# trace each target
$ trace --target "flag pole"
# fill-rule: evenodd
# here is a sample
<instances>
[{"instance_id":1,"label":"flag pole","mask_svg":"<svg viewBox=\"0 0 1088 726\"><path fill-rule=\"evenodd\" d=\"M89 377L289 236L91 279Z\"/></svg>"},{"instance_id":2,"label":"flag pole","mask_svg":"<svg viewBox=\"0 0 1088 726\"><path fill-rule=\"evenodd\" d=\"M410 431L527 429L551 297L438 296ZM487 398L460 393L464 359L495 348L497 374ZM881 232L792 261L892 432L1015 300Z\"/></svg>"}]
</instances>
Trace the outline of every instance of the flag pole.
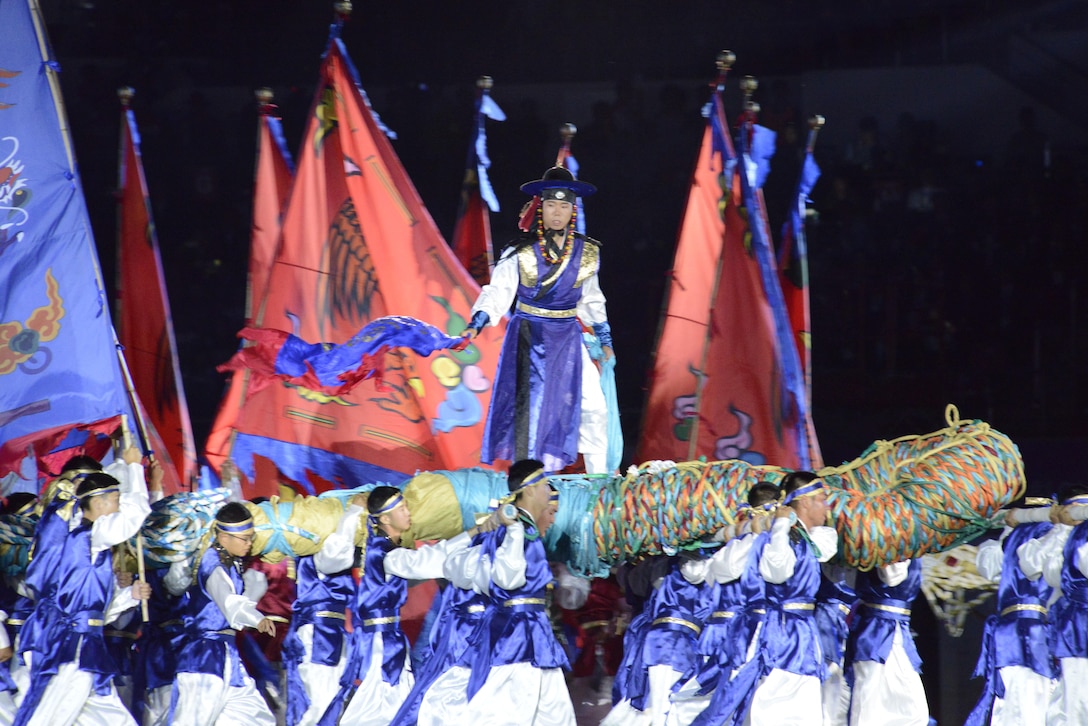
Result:
<instances>
[{"instance_id":1,"label":"flag pole","mask_svg":"<svg viewBox=\"0 0 1088 726\"><path fill-rule=\"evenodd\" d=\"M143 537L142 532L138 532L136 536L136 556L139 580L146 583L146 570L143 549ZM121 419L122 441L122 449L127 450L132 444L132 437L127 414L122 414ZM144 598L141 602L141 610L142 622L147 623L149 619L148 601Z\"/></svg>"},{"instance_id":2,"label":"flag pole","mask_svg":"<svg viewBox=\"0 0 1088 726\"><path fill-rule=\"evenodd\" d=\"M805 344L804 359L802 360L806 401L808 412L805 430L810 459L814 465L823 463L822 455L815 432L812 411L812 383L813 377L811 365L811 333ZM798 239L805 239L804 254L799 256L802 277L805 287L805 317L810 321L811 315L809 307L808 288L807 236L803 230L806 211L804 198L798 198L793 201L798 205L799 225L801 229L795 229L793 234L795 246ZM825 118L821 115L817 114L810 117L808 121L809 130L806 142L806 160L813 155L818 134L825 124ZM811 331L811 321L807 324ZM802 175L806 172L803 167Z\"/></svg>"},{"instance_id":3,"label":"flag pole","mask_svg":"<svg viewBox=\"0 0 1088 726\"><path fill-rule=\"evenodd\" d=\"M262 137L267 116L275 116L276 108L273 89L266 87L262 87L255 90L254 94L257 101L258 110L257 163L255 167L255 179L258 174L261 161L260 156ZM278 249L268 261L269 267L265 274L265 279L262 288L262 300L258 302L257 320L263 318L267 297L268 281L271 277L272 269L279 251ZM252 278L247 274L246 313L247 326L253 321ZM250 380L250 372L247 368L244 373L237 413L243 411ZM238 434L237 426L233 424L227 445L226 460L232 460ZM279 234L280 241L277 245L282 244L282 227ZM350 3L347 3L346 13L350 14ZM241 347L247 346L249 341L243 341ZM233 422L237 424L238 419L237 414ZM282 224L283 208L280 212ZM253 252L251 243L251 258Z\"/></svg>"},{"instance_id":4,"label":"flag pole","mask_svg":"<svg viewBox=\"0 0 1088 726\"><path fill-rule=\"evenodd\" d=\"M577 128L575 124L568 122L560 127L561 146L557 155L556 166L566 167L566 159L570 156L572 139L577 135Z\"/></svg>"},{"instance_id":5,"label":"flag pole","mask_svg":"<svg viewBox=\"0 0 1088 726\"><path fill-rule=\"evenodd\" d=\"M806 154L813 154L814 148L818 134L825 124L825 118L821 115L816 114L808 119L809 131L806 142Z\"/></svg>"},{"instance_id":6,"label":"flag pole","mask_svg":"<svg viewBox=\"0 0 1088 726\"><path fill-rule=\"evenodd\" d=\"M556 157L555 166L566 168L566 160L570 156L571 142L578 132L575 124L568 122L560 127L559 131L561 139L561 143ZM540 201L539 195L535 195L523 208L519 219L518 228L525 233L531 230Z\"/></svg>"},{"instance_id":7,"label":"flag pole","mask_svg":"<svg viewBox=\"0 0 1088 726\"><path fill-rule=\"evenodd\" d=\"M135 390L134 383L120 344L118 342L117 347L118 357L125 383L126 389L135 417L142 450L146 453L150 461L154 461L154 453L151 449L151 439L147 433L147 426L140 408L138 396ZM136 91L131 87L126 86L118 89L116 93L123 109L118 169L124 169L126 174L132 171L125 167L125 144L126 124L128 123L127 112ZM115 289L121 285L121 245L117 244L117 267ZM124 294L123 288L115 301L115 317L120 318ZM122 429L128 428L127 415L122 417ZM126 179L118 178L118 189L123 188ZM121 228L121 212L118 208L118 229ZM131 443L131 433L125 430L126 435Z\"/></svg>"},{"instance_id":8,"label":"flag pole","mask_svg":"<svg viewBox=\"0 0 1088 726\"><path fill-rule=\"evenodd\" d=\"M724 254L724 248L716 261L714 279L709 300L708 324L704 336L703 348L699 368L696 372L696 385L693 422L689 436L687 461L695 460L698 442L705 374L713 329L713 319L714 309L721 278ZM726 77L736 60L736 56L732 51L724 50L717 55L716 60L718 75L713 87L714 100L720 105ZM723 177L722 184L722 194L728 198L732 193L732 178L724 179L727 166L724 151L721 160ZM663 329L668 303L666 299L661 318L661 326ZM729 128L723 124L722 132L728 145ZM717 112L713 102L710 110L712 114ZM727 236L723 230L723 248ZM708 122L713 128L713 121L708 118Z\"/></svg>"}]
</instances>

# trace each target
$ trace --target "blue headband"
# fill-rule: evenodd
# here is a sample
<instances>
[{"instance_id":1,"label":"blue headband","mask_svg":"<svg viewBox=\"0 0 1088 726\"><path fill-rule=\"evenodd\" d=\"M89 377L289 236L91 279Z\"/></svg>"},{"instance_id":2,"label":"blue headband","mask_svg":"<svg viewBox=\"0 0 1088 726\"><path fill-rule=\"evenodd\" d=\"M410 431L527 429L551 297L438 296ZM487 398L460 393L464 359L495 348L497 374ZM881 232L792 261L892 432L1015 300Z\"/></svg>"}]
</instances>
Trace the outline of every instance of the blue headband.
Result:
<instances>
[{"instance_id":1,"label":"blue headband","mask_svg":"<svg viewBox=\"0 0 1088 726\"><path fill-rule=\"evenodd\" d=\"M787 505L798 498L814 494L824 488L821 480L817 479L793 491L786 495L783 501L783 505Z\"/></svg>"},{"instance_id":2,"label":"blue headband","mask_svg":"<svg viewBox=\"0 0 1088 726\"><path fill-rule=\"evenodd\" d=\"M1080 494L1082 495L1077 495L1065 500L1064 504L1088 504L1088 494Z\"/></svg>"},{"instance_id":3,"label":"blue headband","mask_svg":"<svg viewBox=\"0 0 1088 726\"><path fill-rule=\"evenodd\" d=\"M550 490L549 497L549 503L559 503L559 490Z\"/></svg>"},{"instance_id":4,"label":"blue headband","mask_svg":"<svg viewBox=\"0 0 1088 726\"><path fill-rule=\"evenodd\" d=\"M253 529L253 521L251 517L250 519L237 523L225 523L218 520L215 523L218 530L227 533L239 533L251 530Z\"/></svg>"},{"instance_id":5,"label":"blue headband","mask_svg":"<svg viewBox=\"0 0 1088 726\"><path fill-rule=\"evenodd\" d=\"M112 485L93 490L77 496L80 499L87 499L92 497L120 491L118 486Z\"/></svg>"},{"instance_id":6,"label":"blue headband","mask_svg":"<svg viewBox=\"0 0 1088 726\"><path fill-rule=\"evenodd\" d=\"M380 515L387 513L405 501L401 493L397 493L391 497L383 506L376 511L369 514L370 518L377 520Z\"/></svg>"},{"instance_id":7,"label":"blue headband","mask_svg":"<svg viewBox=\"0 0 1088 726\"><path fill-rule=\"evenodd\" d=\"M546 481L547 477L543 468L540 468L527 475L520 483L510 490L509 494L513 495L529 487L542 481Z\"/></svg>"}]
</instances>

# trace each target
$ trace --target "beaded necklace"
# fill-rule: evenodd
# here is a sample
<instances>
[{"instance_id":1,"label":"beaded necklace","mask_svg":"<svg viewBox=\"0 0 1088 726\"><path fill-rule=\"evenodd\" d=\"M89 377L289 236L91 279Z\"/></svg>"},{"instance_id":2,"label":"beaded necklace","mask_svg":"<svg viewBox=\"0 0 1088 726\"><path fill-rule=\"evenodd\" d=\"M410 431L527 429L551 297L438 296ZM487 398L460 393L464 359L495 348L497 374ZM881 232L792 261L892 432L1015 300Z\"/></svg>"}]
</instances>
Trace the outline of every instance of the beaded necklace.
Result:
<instances>
[{"instance_id":1,"label":"beaded necklace","mask_svg":"<svg viewBox=\"0 0 1088 726\"><path fill-rule=\"evenodd\" d=\"M571 221L568 224L568 232L558 255L551 254L545 239L544 226L542 218L542 207L538 205L536 214L537 218L536 233L538 246L545 261L553 265L564 259L569 253L572 247L576 227L577 215L577 205L573 205Z\"/></svg>"}]
</instances>

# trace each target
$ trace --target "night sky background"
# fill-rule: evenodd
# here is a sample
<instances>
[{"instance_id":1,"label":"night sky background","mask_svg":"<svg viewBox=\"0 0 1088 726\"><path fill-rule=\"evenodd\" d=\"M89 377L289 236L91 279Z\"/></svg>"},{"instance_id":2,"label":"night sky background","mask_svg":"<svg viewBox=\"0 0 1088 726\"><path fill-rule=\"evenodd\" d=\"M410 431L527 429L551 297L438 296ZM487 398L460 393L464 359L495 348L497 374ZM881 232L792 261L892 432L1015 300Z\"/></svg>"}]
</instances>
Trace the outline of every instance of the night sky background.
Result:
<instances>
[{"instance_id":1,"label":"night sky background","mask_svg":"<svg viewBox=\"0 0 1088 726\"><path fill-rule=\"evenodd\" d=\"M1085 3L998 0L895 2L579 2L548 2L358 3L343 36L377 112L399 137L394 146L443 235L451 238L471 124L475 77L490 74L508 121L488 124L493 181L504 210L491 218L496 245L510 238L523 197L516 187L552 165L563 121L579 125L574 147L584 178L601 189L586 209L590 234L605 242L602 279L614 331L622 416L630 446L637 439L646 373L687 188L703 127L701 115L718 50L729 48L739 56L727 89L727 112L735 117L741 105L736 80L748 73L760 79L761 122L781 134L765 195L776 231L790 202L808 115L821 112L829 121L816 155L824 173L812 195L818 218L810 227L814 417L827 463L855 458L872 440L941 428L945 403L954 402L966 418L983 418L1021 444L1033 484L1050 489L1073 478L1071 452L1084 437L1086 345L1080 330L1083 245L1088 214L1088 155L1083 139L1088 70L1071 51L1088 23ZM66 102L106 280L114 275L119 86L133 85L144 160L198 448L210 427L224 383L213 367L231 356L242 321L255 145L257 86L274 88L292 152L302 133L332 12L331 4L274 0L220 3L48 0L42 4L62 73ZM903 71L979 66L1010 89L964 123L954 104L903 105L927 90L904 87ZM853 69L898 76L882 99L855 98L832 74ZM802 98L838 92L844 108L802 108ZM963 149L971 124L999 144ZM1034 65L1023 67L1025 42L1036 48ZM967 101L970 87L945 92ZM1037 120L1021 120L1025 106Z\"/></svg>"},{"instance_id":2,"label":"night sky background","mask_svg":"<svg viewBox=\"0 0 1088 726\"><path fill-rule=\"evenodd\" d=\"M664 287L703 123L698 109L706 101L717 52L728 47L739 57L729 83L727 112L735 118L740 105L735 82L746 73L760 78L761 122L779 132L780 144L766 190L773 230L781 224L796 177L806 117L819 112L829 120L815 153L824 173L812 196L818 217L809 227L815 424L829 464L855 458L874 440L939 429L946 403L955 402L964 418L983 418L1021 445L1033 494L1083 479L1079 459L1087 448L1083 265L1088 215L1088 154L1085 143L1088 52L1088 3L1011 0L811 0L520 2L359 2L342 36L376 110L399 137L393 145L444 236L451 238L471 124L475 78L488 73L509 120L488 125L493 181L504 210L491 218L497 244L511 236L523 198L516 188L552 165L563 121L579 125L574 147L585 178L601 190L587 205L588 232L604 242L601 278L614 331L621 410L630 448L635 442ZM113 280L120 86L133 85L145 165L198 450L211 425L225 381L213 368L233 354L243 314L257 120L253 89L273 87L293 153L303 129L332 12L331 3L279 0L206 3L121 0L43 0L106 280ZM978 68L1004 91L972 106L976 86L920 87L911 74L934 70L954 84L962 67ZM879 97L834 81L862 71L890 79ZM803 108L810 97L843 98L837 107ZM923 651L929 674L941 673L940 656Z\"/></svg>"}]
</instances>

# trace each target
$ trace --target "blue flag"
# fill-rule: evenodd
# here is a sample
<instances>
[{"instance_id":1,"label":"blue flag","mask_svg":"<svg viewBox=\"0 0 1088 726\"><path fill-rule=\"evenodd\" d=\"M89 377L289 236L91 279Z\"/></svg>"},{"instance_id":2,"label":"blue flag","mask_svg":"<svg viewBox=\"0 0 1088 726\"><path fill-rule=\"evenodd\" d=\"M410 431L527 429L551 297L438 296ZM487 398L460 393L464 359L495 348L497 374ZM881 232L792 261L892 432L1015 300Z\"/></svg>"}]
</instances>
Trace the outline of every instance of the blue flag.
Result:
<instances>
[{"instance_id":1,"label":"blue flag","mask_svg":"<svg viewBox=\"0 0 1088 726\"><path fill-rule=\"evenodd\" d=\"M798 444L799 468L806 469L811 466L810 450L807 444L807 423L810 416L801 362L793 340L793 333L785 300L781 287L762 195L762 186L770 169L770 162L775 146L775 133L764 127L750 122L743 124L738 135L741 167L740 179L744 204L747 209L752 250L759 264L764 292L773 315L776 341L777 363L781 378L781 390L779 400L782 414Z\"/></svg>"},{"instance_id":2,"label":"blue flag","mask_svg":"<svg viewBox=\"0 0 1088 726\"><path fill-rule=\"evenodd\" d=\"M13 470L32 448L38 453L48 450L75 427L102 433L116 428L120 414L131 412L93 240L60 97L58 70L28 0L0 0L0 26L4 32L0 50L0 279L4 280L0 307L0 477Z\"/></svg>"}]
</instances>

